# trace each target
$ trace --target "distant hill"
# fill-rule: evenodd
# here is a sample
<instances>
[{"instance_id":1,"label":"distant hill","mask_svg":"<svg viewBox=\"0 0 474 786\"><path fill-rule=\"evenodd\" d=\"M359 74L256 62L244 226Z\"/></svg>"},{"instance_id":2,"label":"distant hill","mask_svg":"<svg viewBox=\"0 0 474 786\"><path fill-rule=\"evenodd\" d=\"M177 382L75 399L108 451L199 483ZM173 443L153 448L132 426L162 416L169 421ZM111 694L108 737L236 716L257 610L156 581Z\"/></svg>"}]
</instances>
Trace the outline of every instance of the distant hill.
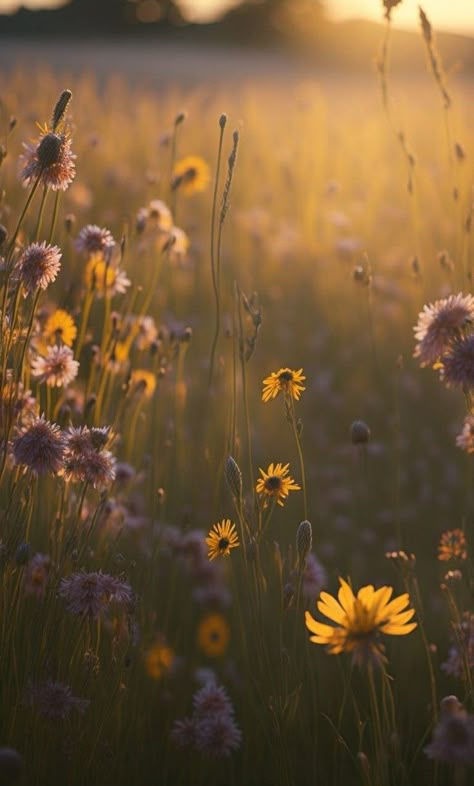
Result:
<instances>
[{"instance_id":1,"label":"distant hill","mask_svg":"<svg viewBox=\"0 0 474 786\"><path fill-rule=\"evenodd\" d=\"M325 19L319 6L312 0L300 0L292 6L282 0L275 0L269 15L269 2L249 2L232 9L221 21L208 24L186 24L172 0L162 0L163 11L159 20L148 24L138 24L131 14L132 4L126 0L74 0L60 9L35 11L22 8L14 15L0 15L0 36L36 37L61 35L67 38L85 38L115 36L140 37L210 46L215 43L257 48L289 51L296 57L309 58L318 63L334 67L366 70L372 67L374 56L380 49L384 29L383 25L362 20L333 23ZM391 69L399 72L426 68L426 52L420 33L397 30L395 20L391 38ZM436 32L436 42L446 70L458 69L474 74L474 37Z\"/></svg>"}]
</instances>

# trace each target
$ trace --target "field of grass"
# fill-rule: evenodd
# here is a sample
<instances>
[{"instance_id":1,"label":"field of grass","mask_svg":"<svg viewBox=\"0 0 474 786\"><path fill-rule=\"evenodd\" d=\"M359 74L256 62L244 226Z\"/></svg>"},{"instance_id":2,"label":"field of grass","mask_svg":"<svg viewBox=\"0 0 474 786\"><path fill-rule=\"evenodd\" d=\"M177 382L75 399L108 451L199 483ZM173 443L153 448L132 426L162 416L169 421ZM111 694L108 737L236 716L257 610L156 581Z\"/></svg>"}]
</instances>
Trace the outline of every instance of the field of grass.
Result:
<instances>
[{"instance_id":1,"label":"field of grass","mask_svg":"<svg viewBox=\"0 0 474 786\"><path fill-rule=\"evenodd\" d=\"M385 109L376 72L365 80L256 78L243 84L150 88L118 78L18 68L0 75L0 310L2 314L0 408L0 784L82 786L244 784L251 786L467 786L473 782L474 746L473 474L471 421L474 359L470 340L474 314L472 290L473 84L451 74L447 88L428 71L411 81L389 81ZM444 300L428 326L441 343L422 368L413 329L424 305ZM355 600L344 582L409 596L386 612L389 592L366 590ZM334 618L328 622L316 605L321 591L338 596L344 610L325 597ZM207 543L213 526L228 519L231 524ZM316 631L311 618L334 626Z\"/></svg>"}]
</instances>

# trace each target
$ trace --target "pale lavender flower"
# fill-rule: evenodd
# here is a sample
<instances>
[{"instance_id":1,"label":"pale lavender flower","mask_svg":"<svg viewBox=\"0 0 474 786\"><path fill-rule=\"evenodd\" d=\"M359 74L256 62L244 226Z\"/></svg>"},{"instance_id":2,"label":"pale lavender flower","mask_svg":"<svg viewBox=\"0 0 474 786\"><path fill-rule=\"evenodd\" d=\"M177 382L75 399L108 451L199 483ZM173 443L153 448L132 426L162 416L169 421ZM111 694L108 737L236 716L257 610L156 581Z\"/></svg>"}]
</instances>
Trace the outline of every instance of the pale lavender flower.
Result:
<instances>
[{"instance_id":1,"label":"pale lavender flower","mask_svg":"<svg viewBox=\"0 0 474 786\"><path fill-rule=\"evenodd\" d=\"M459 293L425 306L419 315L417 324L414 328L415 337L418 342L414 351L414 357L419 357L421 366L434 365L450 347L452 342L463 335L467 327L471 326L474 320L474 296Z\"/></svg>"},{"instance_id":2,"label":"pale lavender flower","mask_svg":"<svg viewBox=\"0 0 474 786\"><path fill-rule=\"evenodd\" d=\"M466 415L461 433L456 438L456 445L467 453L474 453L474 415Z\"/></svg>"},{"instance_id":3,"label":"pale lavender flower","mask_svg":"<svg viewBox=\"0 0 474 786\"><path fill-rule=\"evenodd\" d=\"M474 334L471 334L462 339L458 339L453 342L449 350L442 358L442 366L440 372L441 380L449 387L454 387L458 386L469 390L474 388Z\"/></svg>"},{"instance_id":4,"label":"pale lavender flower","mask_svg":"<svg viewBox=\"0 0 474 786\"><path fill-rule=\"evenodd\" d=\"M29 705L34 707L45 720L57 722L66 720L74 711L83 714L90 704L90 700L78 698L74 696L70 687L62 682L52 681L50 680L46 682L35 686L30 684L27 689L26 702Z\"/></svg>"},{"instance_id":5,"label":"pale lavender flower","mask_svg":"<svg viewBox=\"0 0 474 786\"><path fill-rule=\"evenodd\" d=\"M98 451L93 451L83 458L82 462L83 476L85 481L101 492L107 489L113 482L115 478L115 458L110 451L102 450Z\"/></svg>"},{"instance_id":6,"label":"pale lavender flower","mask_svg":"<svg viewBox=\"0 0 474 786\"><path fill-rule=\"evenodd\" d=\"M232 752L240 747L242 735L233 718L228 713L221 713L210 716L206 716L198 719L196 725L196 737L195 746L196 750L202 754L211 758L216 758L229 756Z\"/></svg>"},{"instance_id":7,"label":"pale lavender flower","mask_svg":"<svg viewBox=\"0 0 474 786\"><path fill-rule=\"evenodd\" d=\"M80 231L75 242L75 246L78 251L83 252L89 256L97 254L103 254L112 250L115 245L115 241L111 233L108 229L89 224Z\"/></svg>"},{"instance_id":8,"label":"pale lavender flower","mask_svg":"<svg viewBox=\"0 0 474 786\"><path fill-rule=\"evenodd\" d=\"M423 750L429 758L454 765L469 766L474 766L474 715L469 715L456 696L448 696L441 701L441 714L440 719L433 732L432 742Z\"/></svg>"},{"instance_id":9,"label":"pale lavender flower","mask_svg":"<svg viewBox=\"0 0 474 786\"><path fill-rule=\"evenodd\" d=\"M195 715L200 717L204 715L224 714L233 715L234 711L233 705L224 688L224 687L216 685L214 681L209 680L204 686L193 695L193 706Z\"/></svg>"},{"instance_id":10,"label":"pale lavender flower","mask_svg":"<svg viewBox=\"0 0 474 786\"><path fill-rule=\"evenodd\" d=\"M23 144L24 152L20 158L22 166L20 176L26 185L34 182L39 178L40 183L53 191L66 190L75 177L75 162L76 157L71 150L71 139L67 133L56 133L49 131L41 136L37 144Z\"/></svg>"},{"instance_id":11,"label":"pale lavender flower","mask_svg":"<svg viewBox=\"0 0 474 786\"><path fill-rule=\"evenodd\" d=\"M173 724L171 731L171 739L175 746L181 750L188 750L194 748L196 735L196 723L194 718L186 717L180 720L176 720Z\"/></svg>"},{"instance_id":12,"label":"pale lavender flower","mask_svg":"<svg viewBox=\"0 0 474 786\"><path fill-rule=\"evenodd\" d=\"M51 387L60 387L69 385L77 376L79 368L79 362L74 359L73 351L65 345L54 345L47 348L47 353L45 357L39 355L31 361L32 376L36 378L39 382L44 382Z\"/></svg>"},{"instance_id":13,"label":"pale lavender flower","mask_svg":"<svg viewBox=\"0 0 474 786\"><path fill-rule=\"evenodd\" d=\"M29 468L38 475L48 473L57 474L63 467L65 440L59 426L46 420L43 414L40 418L36 418L32 423L23 427L19 435L12 442L12 452L15 463Z\"/></svg>"},{"instance_id":14,"label":"pale lavender flower","mask_svg":"<svg viewBox=\"0 0 474 786\"><path fill-rule=\"evenodd\" d=\"M81 571L62 579L59 586L58 595L64 599L67 610L79 616L86 616L96 619L104 612L106 612L112 603L128 607L132 606L134 599L133 591L127 581L100 572L91 572Z\"/></svg>"},{"instance_id":15,"label":"pale lavender flower","mask_svg":"<svg viewBox=\"0 0 474 786\"><path fill-rule=\"evenodd\" d=\"M34 293L39 289L46 290L49 285L54 282L60 270L62 253L57 246L47 245L45 241L41 243L33 243L26 247L22 252L16 263L16 275L22 283L25 289L25 296Z\"/></svg>"}]
</instances>

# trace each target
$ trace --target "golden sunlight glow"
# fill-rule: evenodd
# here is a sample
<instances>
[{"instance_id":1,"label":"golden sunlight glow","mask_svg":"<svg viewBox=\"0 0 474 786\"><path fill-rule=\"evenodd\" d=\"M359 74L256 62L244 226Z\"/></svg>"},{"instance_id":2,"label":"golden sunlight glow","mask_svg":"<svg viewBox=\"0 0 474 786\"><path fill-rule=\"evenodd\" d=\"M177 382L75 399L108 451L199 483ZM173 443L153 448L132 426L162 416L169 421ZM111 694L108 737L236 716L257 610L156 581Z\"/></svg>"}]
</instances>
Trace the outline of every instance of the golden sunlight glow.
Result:
<instances>
[{"instance_id":1,"label":"golden sunlight glow","mask_svg":"<svg viewBox=\"0 0 474 786\"><path fill-rule=\"evenodd\" d=\"M474 0L411 0L402 0L402 3L393 10L392 15L394 26L413 29L419 27L418 14L418 6L422 5L435 30L448 30L469 35L474 33ZM353 18L383 21L383 0L323 0L323 5L330 19L339 21ZM189 21L203 22L210 21L217 18L231 8L239 4L242 0L176 0ZM12 13L22 5L28 8L38 8L55 7L66 4L67 0L0 0L0 12Z\"/></svg>"},{"instance_id":2,"label":"golden sunlight glow","mask_svg":"<svg viewBox=\"0 0 474 786\"><path fill-rule=\"evenodd\" d=\"M402 3L393 9L392 18L394 27L419 28L419 15L418 8L421 4L435 30L448 30L459 33L474 34L474 2L469 0L418 0L402 0ZM383 21L383 5L382 0L327 0L326 6L329 17L335 20L340 20L352 18L363 18L378 21Z\"/></svg>"}]
</instances>

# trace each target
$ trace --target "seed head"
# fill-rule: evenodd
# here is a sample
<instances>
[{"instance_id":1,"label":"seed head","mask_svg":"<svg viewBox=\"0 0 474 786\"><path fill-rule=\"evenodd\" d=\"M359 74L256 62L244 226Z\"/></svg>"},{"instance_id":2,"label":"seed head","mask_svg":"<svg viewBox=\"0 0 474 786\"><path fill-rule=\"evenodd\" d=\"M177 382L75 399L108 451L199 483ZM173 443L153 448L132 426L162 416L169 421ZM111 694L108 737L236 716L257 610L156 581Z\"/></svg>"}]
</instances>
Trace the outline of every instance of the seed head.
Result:
<instances>
[{"instance_id":1,"label":"seed head","mask_svg":"<svg viewBox=\"0 0 474 786\"><path fill-rule=\"evenodd\" d=\"M354 445L364 445L368 443L370 438L370 430L368 426L364 421L360 420L355 420L351 425L351 440Z\"/></svg>"},{"instance_id":2,"label":"seed head","mask_svg":"<svg viewBox=\"0 0 474 786\"><path fill-rule=\"evenodd\" d=\"M312 544L312 528L311 524L308 520L304 520L300 524L297 531L296 540L296 547L300 571L304 569L308 555L311 550Z\"/></svg>"}]
</instances>

